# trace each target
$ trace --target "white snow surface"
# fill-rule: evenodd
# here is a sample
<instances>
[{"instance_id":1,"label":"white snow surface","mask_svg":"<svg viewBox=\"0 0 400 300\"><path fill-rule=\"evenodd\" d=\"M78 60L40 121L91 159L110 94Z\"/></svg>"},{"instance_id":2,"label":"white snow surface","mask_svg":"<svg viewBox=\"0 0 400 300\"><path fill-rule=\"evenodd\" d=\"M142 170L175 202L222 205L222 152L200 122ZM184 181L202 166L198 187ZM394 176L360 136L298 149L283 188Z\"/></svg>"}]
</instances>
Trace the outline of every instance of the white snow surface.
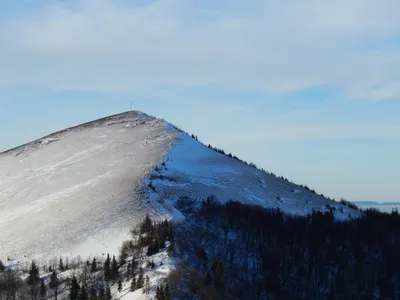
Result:
<instances>
[{"instance_id":1,"label":"white snow surface","mask_svg":"<svg viewBox=\"0 0 400 300\"><path fill-rule=\"evenodd\" d=\"M137 196L137 191L143 178L158 162L168 148L174 137L174 132L170 131L164 122L138 112L128 112L74 127L0 154L0 258L4 261L7 256L13 259L48 258L54 256L95 256L105 252L116 253L123 240L127 239L129 231L135 224L143 219L146 212Z\"/></svg>"},{"instance_id":2,"label":"white snow surface","mask_svg":"<svg viewBox=\"0 0 400 300\"><path fill-rule=\"evenodd\" d=\"M172 148L165 157L162 163L157 166L158 171L154 170L147 179L148 184L150 180L156 191L147 186L147 194L154 205L158 205L161 212L181 220L182 216L172 205L180 196L188 196L195 199L202 200L211 195L215 196L218 201L224 203L230 200L239 201L246 204L257 205L267 208L279 208L285 213L299 215L309 215L313 209L324 212L329 211L329 206L334 207L334 216L338 221L360 216L360 212L356 211L299 186L259 170L244 163L212 150L186 134L183 133L176 137ZM164 178L159 179L160 175Z\"/></svg>"},{"instance_id":3,"label":"white snow surface","mask_svg":"<svg viewBox=\"0 0 400 300\"><path fill-rule=\"evenodd\" d=\"M77 126L0 154L0 260L9 256L13 259L46 259L56 256L97 256L106 253L116 254L121 243L126 240L130 229L144 218L146 213L179 222L186 217L173 205L180 196L187 196L200 201L212 194L222 203L233 200L269 208L279 208L287 213L305 215L314 209L326 211L329 205L335 207L335 218L340 219L359 216L359 212L348 208L289 182L258 170L234 159L218 153L179 131L165 121L153 118L139 112L128 112ZM148 186L151 180L154 190Z\"/></svg>"}]
</instances>

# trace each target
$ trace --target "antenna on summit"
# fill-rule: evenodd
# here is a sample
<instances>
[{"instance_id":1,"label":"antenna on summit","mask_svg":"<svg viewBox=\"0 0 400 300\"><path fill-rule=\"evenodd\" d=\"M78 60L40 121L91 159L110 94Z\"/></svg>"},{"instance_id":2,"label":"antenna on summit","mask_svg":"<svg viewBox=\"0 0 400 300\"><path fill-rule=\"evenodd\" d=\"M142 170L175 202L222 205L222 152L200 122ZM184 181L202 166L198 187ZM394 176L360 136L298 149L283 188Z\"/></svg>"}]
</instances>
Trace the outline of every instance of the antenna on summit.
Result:
<instances>
[{"instance_id":1,"label":"antenna on summit","mask_svg":"<svg viewBox=\"0 0 400 300\"><path fill-rule=\"evenodd\" d=\"M130 111L134 110L133 109L133 104L131 100L130 102Z\"/></svg>"}]
</instances>

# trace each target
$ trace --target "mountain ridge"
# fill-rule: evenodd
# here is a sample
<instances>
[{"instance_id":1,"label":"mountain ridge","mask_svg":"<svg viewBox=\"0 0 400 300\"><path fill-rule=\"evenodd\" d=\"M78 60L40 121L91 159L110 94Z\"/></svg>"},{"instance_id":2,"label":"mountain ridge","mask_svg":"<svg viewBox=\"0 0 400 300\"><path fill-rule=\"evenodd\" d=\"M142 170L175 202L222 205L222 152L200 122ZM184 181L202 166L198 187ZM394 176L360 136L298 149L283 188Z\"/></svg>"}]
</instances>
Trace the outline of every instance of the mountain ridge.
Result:
<instances>
[{"instance_id":1,"label":"mountain ridge","mask_svg":"<svg viewBox=\"0 0 400 300\"><path fill-rule=\"evenodd\" d=\"M45 253L44 244L54 252L62 255L95 255L117 246L129 232L130 228L149 212L153 217L181 220L183 216L176 207L177 202L186 197L196 199L197 204L212 194L222 203L233 200L266 208L279 208L285 213L307 215L314 211L331 212L340 220L360 216L359 212L319 195L305 187L300 186L256 168L207 146L165 121L137 111L130 111L102 118L64 129L17 147L8 150L0 154L0 207L4 212L4 218L0 221L5 233L0 236L0 257L5 257L12 248L21 249L12 256L30 256L34 253ZM66 240L56 237L56 231L63 228ZM34 241L35 235L44 238L45 243ZM75 226L71 228L70 222L75 222ZM16 229L12 224L20 224ZM25 233L30 227L30 235Z\"/></svg>"},{"instance_id":2,"label":"mountain ridge","mask_svg":"<svg viewBox=\"0 0 400 300\"><path fill-rule=\"evenodd\" d=\"M25 143L18 146L13 147L0 152L0 155L11 153L25 147L34 145L45 139L52 138L65 133L82 128L93 126L112 119L115 118L131 115L140 115L145 116L151 118L155 118L150 116L140 111L127 111L103 117L90 121L82 123L58 130L54 132Z\"/></svg>"}]
</instances>

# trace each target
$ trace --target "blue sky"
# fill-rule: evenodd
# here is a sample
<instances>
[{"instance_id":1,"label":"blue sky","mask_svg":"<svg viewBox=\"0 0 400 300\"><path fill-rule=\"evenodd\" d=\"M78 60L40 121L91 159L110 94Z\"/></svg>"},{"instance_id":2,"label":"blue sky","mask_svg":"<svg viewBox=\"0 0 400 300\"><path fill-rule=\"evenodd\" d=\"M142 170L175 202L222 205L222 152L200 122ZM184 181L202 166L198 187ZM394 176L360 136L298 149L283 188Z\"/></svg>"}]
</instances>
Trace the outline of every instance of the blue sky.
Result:
<instances>
[{"instance_id":1,"label":"blue sky","mask_svg":"<svg viewBox=\"0 0 400 300\"><path fill-rule=\"evenodd\" d=\"M400 2L392 0L369 1L353 0L324 1L298 0L283 1L239 0L202 1L172 0L142 1L108 0L20 1L0 0L0 149L4 150L68 126L129 109L132 100L134 108L164 119L198 135L202 141L215 145L295 182L307 185L328 196L353 200L400 201L399 181L400 159L400 21L397 13L400 9Z\"/></svg>"}]
</instances>

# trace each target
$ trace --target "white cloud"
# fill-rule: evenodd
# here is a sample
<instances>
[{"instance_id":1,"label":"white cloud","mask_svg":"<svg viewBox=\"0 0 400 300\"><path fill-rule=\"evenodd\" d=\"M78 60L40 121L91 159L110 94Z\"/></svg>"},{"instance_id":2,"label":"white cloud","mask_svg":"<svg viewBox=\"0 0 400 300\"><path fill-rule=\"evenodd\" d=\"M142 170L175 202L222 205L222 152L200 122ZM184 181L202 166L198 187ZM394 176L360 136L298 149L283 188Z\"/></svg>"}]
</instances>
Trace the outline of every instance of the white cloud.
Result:
<instances>
[{"instance_id":1,"label":"white cloud","mask_svg":"<svg viewBox=\"0 0 400 300\"><path fill-rule=\"evenodd\" d=\"M83 0L65 4L55 4L41 8L22 18L0 22L0 87L28 85L48 89L145 92L163 86L184 87L201 86L210 84L234 90L284 92L324 85L337 87L349 98L376 100L399 98L400 66L400 43L388 44L386 40L395 39L400 29L400 2L392 0L368 1L354 0L322 1L300 0L281 1L243 0L227 1L205 1L161 0L135 5L119 0Z\"/></svg>"}]
</instances>

